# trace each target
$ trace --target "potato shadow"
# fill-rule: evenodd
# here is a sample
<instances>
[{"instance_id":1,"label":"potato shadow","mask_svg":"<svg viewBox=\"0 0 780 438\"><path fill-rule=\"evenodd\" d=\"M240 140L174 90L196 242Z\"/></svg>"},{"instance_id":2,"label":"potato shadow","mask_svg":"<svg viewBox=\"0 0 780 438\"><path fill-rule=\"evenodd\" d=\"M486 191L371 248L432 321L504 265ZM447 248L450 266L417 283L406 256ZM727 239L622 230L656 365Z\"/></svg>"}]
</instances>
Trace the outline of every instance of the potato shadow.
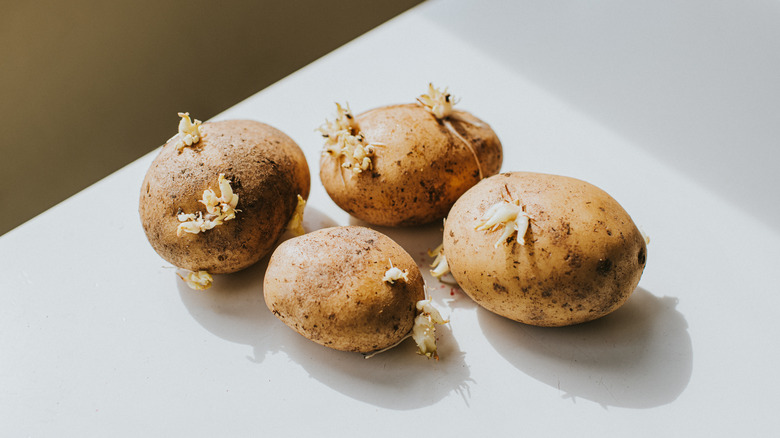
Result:
<instances>
[{"instance_id":1,"label":"potato shadow","mask_svg":"<svg viewBox=\"0 0 780 438\"><path fill-rule=\"evenodd\" d=\"M234 343L247 345L253 347L253 354L249 359L260 363L274 348L272 338L274 332L272 323L273 317L266 307L262 292L262 285L270 256L266 256L258 263L240 272L226 275L215 275L213 287L202 291L190 289L183 281L176 281L182 302L195 320L204 328L218 337Z\"/></svg>"},{"instance_id":2,"label":"potato shadow","mask_svg":"<svg viewBox=\"0 0 780 438\"><path fill-rule=\"evenodd\" d=\"M272 251L254 265L237 273L224 275L215 275L212 288L202 291L193 290L181 281L176 282L182 302L196 321L207 330L221 338L233 342L251 346L254 352L251 360L261 362L268 353L278 351L276 344L273 340L280 328L272 323L277 320L268 310L263 297L262 288L265 274ZM335 221L315 208L306 207L303 224L305 229L311 231L336 225ZM278 244L294 236L286 232L279 240Z\"/></svg>"},{"instance_id":3,"label":"potato shadow","mask_svg":"<svg viewBox=\"0 0 780 438\"><path fill-rule=\"evenodd\" d=\"M288 354L291 359L305 368L313 378L347 396L385 408L397 410L411 410L431 405L453 392L457 393L468 405L469 397L470 372L465 360L465 353L461 351L448 325L437 326L437 342L440 357L438 361L425 358L417 354L414 342L408 339L395 348L367 359L358 354L342 352L323 347L308 340L289 329L279 334L280 349ZM429 274L431 257L426 253L440 244L442 239L442 225L438 223L419 227L397 228L375 226L350 216L349 225L369 227L393 239L411 255L420 269L436 306L447 317L459 303L466 301L474 305L463 293L455 294L448 285L442 289L439 282Z\"/></svg>"},{"instance_id":4,"label":"potato shadow","mask_svg":"<svg viewBox=\"0 0 780 438\"><path fill-rule=\"evenodd\" d=\"M685 317L676 310L677 299L672 297L658 298L640 287L622 308L598 320L574 326L558 328L541 328L518 323L481 309L478 313L478 320L483 332L496 351L522 372L564 393L564 397L573 399L582 398L596 402L604 407L651 408L671 403L684 391L690 381L693 356L691 339Z\"/></svg>"},{"instance_id":5,"label":"potato shadow","mask_svg":"<svg viewBox=\"0 0 780 438\"><path fill-rule=\"evenodd\" d=\"M313 378L344 395L379 407L396 410L412 410L432 405L453 392L459 395L467 406L470 398L469 385L469 369L465 362L465 354L460 349L447 325L437 327L437 342L440 360L429 359L416 354L416 344L409 338L396 347L367 359L363 355L338 351L318 345L288 329L278 334L277 341L281 343L280 348L295 362L301 365Z\"/></svg>"},{"instance_id":6,"label":"potato shadow","mask_svg":"<svg viewBox=\"0 0 780 438\"><path fill-rule=\"evenodd\" d=\"M253 353L248 359L261 364L269 354L282 353L306 370L311 377L349 397L389 409L408 410L428 406L455 391L468 404L469 392L469 371L464 359L465 355L459 348L448 326L437 326L437 335L440 360L427 359L417 354L414 342L409 338L397 347L368 359L359 354L337 351L318 345L293 331L272 315L265 304L262 287L270 256L268 255L250 268L234 274L214 276L214 286L204 291L192 290L181 281L177 282L182 302L195 320L208 331L223 339L252 347ZM304 217L304 226L307 232L338 225L335 221L313 208L307 207ZM433 237L419 243L424 246L429 241L440 240L440 231L432 232L437 229L410 231L408 239L434 233ZM434 297L435 304L446 313L447 306L442 297ZM280 238L280 243L292 236L287 235Z\"/></svg>"}]
</instances>

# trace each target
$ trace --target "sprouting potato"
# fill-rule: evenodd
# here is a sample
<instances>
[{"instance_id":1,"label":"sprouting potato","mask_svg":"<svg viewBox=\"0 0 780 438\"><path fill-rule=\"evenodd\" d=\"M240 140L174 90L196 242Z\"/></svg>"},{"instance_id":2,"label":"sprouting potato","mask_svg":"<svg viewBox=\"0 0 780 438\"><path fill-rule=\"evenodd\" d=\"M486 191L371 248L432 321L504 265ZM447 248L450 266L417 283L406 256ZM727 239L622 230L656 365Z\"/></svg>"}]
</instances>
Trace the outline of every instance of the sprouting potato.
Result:
<instances>
[{"instance_id":1,"label":"sprouting potato","mask_svg":"<svg viewBox=\"0 0 780 438\"><path fill-rule=\"evenodd\" d=\"M413 337L418 345L420 354L436 358L435 325L445 322L426 297L425 286L419 269L410 255L390 238L372 229L354 226L321 229L283 242L272 254L265 277L263 289L266 303L271 312L287 325L310 340L333 349L367 354L393 347L408 337Z\"/></svg>"},{"instance_id":2,"label":"sprouting potato","mask_svg":"<svg viewBox=\"0 0 780 438\"><path fill-rule=\"evenodd\" d=\"M166 143L151 165L142 184L139 206L141 221L149 241L158 254L173 265L192 272L181 277L193 288L204 289L211 285L211 274L236 272L255 263L270 251L296 212L302 213L301 203L309 196L310 176L304 155L295 142L279 130L259 122L247 120L233 120L209 123L191 121L188 114L181 114L179 133ZM293 220L295 229L299 229L300 221Z\"/></svg>"},{"instance_id":3,"label":"sprouting potato","mask_svg":"<svg viewBox=\"0 0 780 438\"><path fill-rule=\"evenodd\" d=\"M489 125L467 112L453 109L456 100L445 90L440 92L431 85L427 94L420 96L417 103L381 107L354 116L349 106L337 105L337 119L325 123L320 129L325 141L320 167L320 178L329 195L337 205L355 217L375 225L400 226L425 224L443 218L457 199L467 190L483 178L496 174L500 170L503 155L500 141Z\"/></svg>"},{"instance_id":4,"label":"sprouting potato","mask_svg":"<svg viewBox=\"0 0 780 438\"><path fill-rule=\"evenodd\" d=\"M570 177L522 172L514 172L497 175L484 180L465 193L452 208L445 223L443 245L434 273L442 276L447 268L466 293L478 304L495 313L520 322L540 326L561 326L575 324L599 318L619 308L636 288L646 263L646 240L626 211L606 192L588 183Z\"/></svg>"}]
</instances>

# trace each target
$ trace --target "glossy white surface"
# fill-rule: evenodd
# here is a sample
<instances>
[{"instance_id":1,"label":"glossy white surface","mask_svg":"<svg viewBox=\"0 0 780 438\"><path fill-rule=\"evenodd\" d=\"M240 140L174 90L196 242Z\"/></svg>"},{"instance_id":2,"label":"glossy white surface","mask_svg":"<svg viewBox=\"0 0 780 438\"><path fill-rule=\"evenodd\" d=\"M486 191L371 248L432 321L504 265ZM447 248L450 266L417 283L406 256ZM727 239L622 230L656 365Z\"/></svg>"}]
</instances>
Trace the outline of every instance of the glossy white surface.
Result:
<instances>
[{"instance_id":1,"label":"glossy white surface","mask_svg":"<svg viewBox=\"0 0 780 438\"><path fill-rule=\"evenodd\" d=\"M330 202L317 177L321 141L314 128L334 113L333 101L348 101L356 112L391 103L411 101L431 82L449 86L464 108L490 123L504 142L504 170L527 170L563 174L588 180L612 194L651 237L647 268L637 291L622 309L594 323L561 329L540 329L514 323L477 308L468 298L428 277L436 303L453 322L440 331L440 362L416 356L411 342L370 359L317 346L288 329L266 309L261 292L264 262L239 274L217 277L214 288L201 293L186 288L146 242L136 213L141 180L155 154L149 154L0 239L0 436L126 436L149 435L186 436L424 435L462 436L490 431L506 436L768 436L780 427L775 396L780 391L777 310L780 306L780 236L777 161L780 32L777 2L666 5L610 2L584 6L577 2L471 2L455 0L426 3L228 110L217 118L257 118L286 132L304 148L315 179L304 222L308 229L356 222ZM399 241L422 265L430 260L423 252L440 242L438 225L414 229L379 229Z\"/></svg>"}]
</instances>

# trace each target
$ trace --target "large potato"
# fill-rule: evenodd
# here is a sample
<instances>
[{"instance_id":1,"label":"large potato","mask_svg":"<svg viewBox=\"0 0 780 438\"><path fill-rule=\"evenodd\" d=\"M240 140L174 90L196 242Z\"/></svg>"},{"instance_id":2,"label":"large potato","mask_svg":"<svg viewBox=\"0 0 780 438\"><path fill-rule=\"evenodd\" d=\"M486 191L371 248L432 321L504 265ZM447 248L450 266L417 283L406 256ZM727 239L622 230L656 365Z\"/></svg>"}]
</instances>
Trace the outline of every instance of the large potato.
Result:
<instances>
[{"instance_id":1,"label":"large potato","mask_svg":"<svg viewBox=\"0 0 780 438\"><path fill-rule=\"evenodd\" d=\"M643 236L625 210L609 195L593 185L573 178L535 173L516 172L497 175L483 181L471 189L454 205L447 218L444 231L443 252L452 274L466 293L476 302L490 311L514 320L538 326L563 326L592 320L612 312L623 304L638 284L646 262L646 244Z\"/></svg>"},{"instance_id":2,"label":"large potato","mask_svg":"<svg viewBox=\"0 0 780 438\"><path fill-rule=\"evenodd\" d=\"M200 129L201 139L189 146L183 145L181 133L167 142L151 165L144 179L141 189L139 211L143 227L149 241L161 257L178 267L193 271L207 271L211 273L231 273L252 265L269 252L291 218L298 202L297 196L308 197L310 185L310 175L304 155L295 142L279 130L259 122L247 120L232 120L201 124ZM199 233L181 232L182 215L207 217L208 213L203 201L204 191L211 190L218 197L225 180L238 198L234 218Z\"/></svg>"},{"instance_id":3,"label":"large potato","mask_svg":"<svg viewBox=\"0 0 780 438\"><path fill-rule=\"evenodd\" d=\"M425 298L424 282L418 268L411 256L389 237L368 228L351 226L322 229L284 242L272 254L265 277L263 289L267 306L279 319L302 335L322 345L339 350L365 353L377 351L394 345L409 335L415 324L417 303ZM407 276L388 282L387 274L394 267Z\"/></svg>"},{"instance_id":4,"label":"large potato","mask_svg":"<svg viewBox=\"0 0 780 438\"><path fill-rule=\"evenodd\" d=\"M439 119L432 110L421 103L377 107L353 118L349 110L340 108L340 118L345 119L346 133L337 129L323 130L326 138L326 150L320 161L320 178L328 194L338 206L358 218L372 224L389 226L425 224L443 218L457 199L481 179L496 174L502 165L502 146L494 131L484 122L464 111L451 110ZM358 143L349 145L350 136L356 136Z\"/></svg>"}]
</instances>

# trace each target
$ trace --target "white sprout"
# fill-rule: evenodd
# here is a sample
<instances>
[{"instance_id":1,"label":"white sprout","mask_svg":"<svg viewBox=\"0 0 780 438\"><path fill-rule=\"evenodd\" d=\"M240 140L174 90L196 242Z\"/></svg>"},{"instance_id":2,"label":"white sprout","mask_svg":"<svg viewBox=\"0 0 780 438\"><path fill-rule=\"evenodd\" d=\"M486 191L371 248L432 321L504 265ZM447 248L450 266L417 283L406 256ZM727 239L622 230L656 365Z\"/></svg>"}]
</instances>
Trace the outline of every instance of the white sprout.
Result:
<instances>
[{"instance_id":1,"label":"white sprout","mask_svg":"<svg viewBox=\"0 0 780 438\"><path fill-rule=\"evenodd\" d=\"M448 264L446 257L443 253L443 242L435 249L431 251L428 251L428 255L435 258L433 262L430 266L433 270L430 270L431 275L440 280L442 276L443 276L450 272Z\"/></svg>"},{"instance_id":2,"label":"white sprout","mask_svg":"<svg viewBox=\"0 0 780 438\"><path fill-rule=\"evenodd\" d=\"M420 312L415 319L414 325L412 331L412 336L418 347L419 354L438 359L435 332L435 324L444 324L450 321L444 320L438 310L432 304L432 298L427 298L416 303L416 309Z\"/></svg>"},{"instance_id":3,"label":"white sprout","mask_svg":"<svg viewBox=\"0 0 780 438\"><path fill-rule=\"evenodd\" d=\"M176 147L180 151L185 147L190 146L199 142L202 136L200 132L200 127L202 123L200 120L195 119L193 123L190 118L189 113L178 113L178 116L181 117L178 128L179 134L179 141Z\"/></svg>"},{"instance_id":4,"label":"white sprout","mask_svg":"<svg viewBox=\"0 0 780 438\"><path fill-rule=\"evenodd\" d=\"M340 167L352 170L353 173L358 174L373 168L372 156L374 156L376 147L383 145L379 143L367 143L350 109L348 104L344 107L337 103L337 117L332 121L328 120L317 129L326 140L323 150L323 155L334 156L343 160Z\"/></svg>"},{"instance_id":5,"label":"white sprout","mask_svg":"<svg viewBox=\"0 0 780 438\"><path fill-rule=\"evenodd\" d=\"M478 126L482 126L482 124L473 122L465 119L453 112L453 107L458 101L449 93L446 88L442 91L434 87L432 83L429 83L428 94L420 95L416 100L421 104L438 120L442 122L449 132L463 144L468 148L476 163L480 180L484 178L484 173L481 162L473 145L460 134L453 126L450 119L452 119Z\"/></svg>"},{"instance_id":6,"label":"white sprout","mask_svg":"<svg viewBox=\"0 0 780 438\"><path fill-rule=\"evenodd\" d=\"M357 133L359 129L348 103L343 107L338 103L336 103L337 109L337 117L332 121L326 119L326 122L317 129L326 140L324 153L335 154L339 151L332 147L341 144L341 137L348 135L353 135Z\"/></svg>"},{"instance_id":7,"label":"white sprout","mask_svg":"<svg viewBox=\"0 0 780 438\"><path fill-rule=\"evenodd\" d=\"M428 94L422 94L417 99L421 104L439 120L449 117L452 113L453 107L457 102L451 94L447 92L447 87L442 91L434 87L432 83L429 83Z\"/></svg>"},{"instance_id":8,"label":"white sprout","mask_svg":"<svg viewBox=\"0 0 780 438\"><path fill-rule=\"evenodd\" d=\"M520 205L518 200L510 202L503 200L490 207L482 217L481 221L475 229L482 230L494 231L503 226L504 230L500 237L493 246L497 248L502 242L506 242L516 231L517 235L517 242L521 245L525 244L524 237L528 229L530 221L530 216L523 209Z\"/></svg>"},{"instance_id":9,"label":"white sprout","mask_svg":"<svg viewBox=\"0 0 780 438\"><path fill-rule=\"evenodd\" d=\"M239 197L233 191L229 180L226 179L224 174L220 174L218 178L218 185L220 189L220 195L218 198L212 189L206 189L203 194L202 199L198 201L206 206L207 214L205 217L200 211L195 214L180 213L177 217L181 223L177 228L177 236L181 237L184 232L194 234L204 232L235 218L236 213L241 210L236 209Z\"/></svg>"},{"instance_id":10,"label":"white sprout","mask_svg":"<svg viewBox=\"0 0 780 438\"><path fill-rule=\"evenodd\" d=\"M184 276L178 274L181 279L191 288L195 290L204 290L210 288L212 284L213 280L212 276L206 271L190 272Z\"/></svg>"},{"instance_id":11,"label":"white sprout","mask_svg":"<svg viewBox=\"0 0 780 438\"><path fill-rule=\"evenodd\" d=\"M297 204L294 212L291 218L286 227L287 230L291 231L294 235L299 236L305 234L305 230L303 226L303 219L304 209L307 201L299 194L297 197Z\"/></svg>"},{"instance_id":12,"label":"white sprout","mask_svg":"<svg viewBox=\"0 0 780 438\"><path fill-rule=\"evenodd\" d=\"M383 282L387 282L393 285L397 281L403 279L405 283L409 281L408 276L408 270L402 270L397 267L393 266L392 261L389 260L391 268L386 271L382 280Z\"/></svg>"},{"instance_id":13,"label":"white sprout","mask_svg":"<svg viewBox=\"0 0 780 438\"><path fill-rule=\"evenodd\" d=\"M646 245L649 245L650 241L650 238L648 234L646 234L644 230L640 227L639 230L642 237L645 242Z\"/></svg>"}]
</instances>

